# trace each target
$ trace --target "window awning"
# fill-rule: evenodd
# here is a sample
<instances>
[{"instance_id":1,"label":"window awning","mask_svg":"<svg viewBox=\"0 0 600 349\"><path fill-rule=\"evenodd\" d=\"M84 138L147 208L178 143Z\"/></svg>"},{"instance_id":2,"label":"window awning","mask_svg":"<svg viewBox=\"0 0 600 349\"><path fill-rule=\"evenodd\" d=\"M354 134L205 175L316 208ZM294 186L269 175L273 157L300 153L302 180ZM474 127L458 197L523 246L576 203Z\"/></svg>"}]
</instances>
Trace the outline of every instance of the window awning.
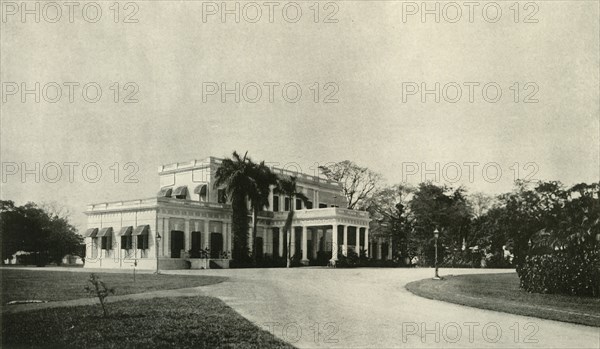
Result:
<instances>
[{"instance_id":1,"label":"window awning","mask_svg":"<svg viewBox=\"0 0 600 349\"><path fill-rule=\"evenodd\" d=\"M161 188L157 195L159 197L171 197L172 193L172 188L170 187L163 187L165 188Z\"/></svg>"},{"instance_id":2,"label":"window awning","mask_svg":"<svg viewBox=\"0 0 600 349\"><path fill-rule=\"evenodd\" d=\"M201 184L197 186L196 186L194 190L194 194L205 195L206 195L207 191L207 185L205 184Z\"/></svg>"},{"instance_id":3,"label":"window awning","mask_svg":"<svg viewBox=\"0 0 600 349\"><path fill-rule=\"evenodd\" d=\"M124 226L126 227L122 227L118 235L121 236L128 236L132 235L133 229L133 227L131 226Z\"/></svg>"},{"instance_id":4,"label":"window awning","mask_svg":"<svg viewBox=\"0 0 600 349\"><path fill-rule=\"evenodd\" d=\"M100 230L97 235L97 237L99 237L112 236L113 232L113 228L111 227L107 227L100 229Z\"/></svg>"},{"instance_id":5,"label":"window awning","mask_svg":"<svg viewBox=\"0 0 600 349\"><path fill-rule=\"evenodd\" d=\"M98 228L89 228L91 229L87 229L85 233L85 237L96 237L96 236L98 233Z\"/></svg>"},{"instance_id":6,"label":"window awning","mask_svg":"<svg viewBox=\"0 0 600 349\"><path fill-rule=\"evenodd\" d=\"M149 231L149 225L140 225L136 227L137 228L133 231L132 235L136 236L141 235L148 235Z\"/></svg>"},{"instance_id":7,"label":"window awning","mask_svg":"<svg viewBox=\"0 0 600 349\"><path fill-rule=\"evenodd\" d=\"M187 190L187 186L180 186L173 190L172 192L172 196L187 196L188 191Z\"/></svg>"}]
</instances>

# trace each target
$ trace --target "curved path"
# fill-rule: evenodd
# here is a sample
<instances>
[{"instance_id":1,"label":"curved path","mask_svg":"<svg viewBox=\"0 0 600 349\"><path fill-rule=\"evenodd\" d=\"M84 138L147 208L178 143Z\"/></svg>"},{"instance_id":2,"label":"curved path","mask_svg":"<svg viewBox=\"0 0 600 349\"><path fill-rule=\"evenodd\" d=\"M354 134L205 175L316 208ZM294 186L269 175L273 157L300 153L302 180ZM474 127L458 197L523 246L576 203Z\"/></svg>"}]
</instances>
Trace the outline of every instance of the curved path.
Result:
<instances>
[{"instance_id":1,"label":"curved path","mask_svg":"<svg viewBox=\"0 0 600 349\"><path fill-rule=\"evenodd\" d=\"M251 321L280 338L302 348L428 348L432 347L457 348L600 348L600 328L591 327L467 307L418 297L406 290L405 285L409 282L431 277L432 269L348 269L296 268L292 269L249 269L172 271L168 273L215 275L230 277L227 282L197 288L204 294L217 297ZM451 269L440 273L453 274L511 272L506 270L474 269Z\"/></svg>"}]
</instances>

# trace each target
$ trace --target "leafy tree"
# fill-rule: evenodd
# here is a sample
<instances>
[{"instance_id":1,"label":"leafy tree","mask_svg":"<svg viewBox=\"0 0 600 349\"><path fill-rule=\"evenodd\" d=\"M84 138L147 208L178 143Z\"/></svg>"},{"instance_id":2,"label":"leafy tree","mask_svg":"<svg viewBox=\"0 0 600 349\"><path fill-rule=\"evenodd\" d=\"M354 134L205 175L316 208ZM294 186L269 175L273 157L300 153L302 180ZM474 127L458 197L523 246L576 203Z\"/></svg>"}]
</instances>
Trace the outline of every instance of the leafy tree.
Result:
<instances>
[{"instance_id":1,"label":"leafy tree","mask_svg":"<svg viewBox=\"0 0 600 349\"><path fill-rule=\"evenodd\" d=\"M468 196L468 201L472 209L473 216L476 218L481 217L487 213L494 205L496 201L494 197L484 193L480 192L476 192Z\"/></svg>"},{"instance_id":2,"label":"leafy tree","mask_svg":"<svg viewBox=\"0 0 600 349\"><path fill-rule=\"evenodd\" d=\"M62 258L67 254L74 254L78 252L83 239L69 222L67 217L61 217L56 213L52 215L32 202L21 206L15 206L13 201L1 201L0 206L0 235L2 239L2 257L13 255L17 251L29 252L33 254L37 265L43 266L49 258L58 264L62 264Z\"/></svg>"},{"instance_id":3,"label":"leafy tree","mask_svg":"<svg viewBox=\"0 0 600 349\"><path fill-rule=\"evenodd\" d=\"M247 158L247 151L242 158L235 150L230 158L225 158L215 173L215 178L214 187L216 188L224 186L228 195L231 199L232 211L233 249L232 254L232 258L237 261L242 263L248 261L248 228L249 230L247 199L249 193L249 189L254 187L253 173L254 173L254 164L248 156Z\"/></svg>"},{"instance_id":4,"label":"leafy tree","mask_svg":"<svg viewBox=\"0 0 600 349\"><path fill-rule=\"evenodd\" d=\"M455 189L445 186L438 186L430 182L419 184L409 205L413 220L412 236L409 242L409 249L413 250L420 260L429 260L433 258L433 231L437 228L440 232L441 250L449 249L455 251L459 251L463 240L468 234L471 215L471 210L466 199L465 190L461 187Z\"/></svg>"},{"instance_id":5,"label":"leafy tree","mask_svg":"<svg viewBox=\"0 0 600 349\"><path fill-rule=\"evenodd\" d=\"M318 166L324 176L331 180L337 181L342 184L342 190L347 202L347 209L362 209L366 208L368 200L372 197L382 180L381 175L365 167L362 167L348 160L346 160L326 166Z\"/></svg>"},{"instance_id":6,"label":"leafy tree","mask_svg":"<svg viewBox=\"0 0 600 349\"><path fill-rule=\"evenodd\" d=\"M250 177L252 181L253 185L247 189L252 211L252 220L253 224L252 235L252 255L254 262L256 262L257 254L256 238L257 234L258 213L263 209L269 207L268 199L272 185L277 185L277 177L263 161L258 164L252 164Z\"/></svg>"},{"instance_id":7,"label":"leafy tree","mask_svg":"<svg viewBox=\"0 0 600 349\"><path fill-rule=\"evenodd\" d=\"M387 186L378 190L367 202L367 210L370 214L372 221L370 225L370 230L373 236L383 236L387 238L391 237L394 245L393 251L398 251L401 256L411 259L413 255L409 253L408 242L412 228L412 218L409 208L409 204L415 190L412 186L405 184L398 184L400 185Z\"/></svg>"},{"instance_id":8,"label":"leafy tree","mask_svg":"<svg viewBox=\"0 0 600 349\"><path fill-rule=\"evenodd\" d=\"M288 178L281 178L278 180L278 184L275 190L276 193L281 194L288 198L290 205L290 209L283 229L287 237L288 246L287 251L287 262L286 266L288 269L291 265L291 260L293 256L291 256L291 228L294 215L294 198L302 200L304 204L307 204L309 200L304 194L297 189L296 177L292 176ZM335 245L334 248L338 248Z\"/></svg>"}]
</instances>

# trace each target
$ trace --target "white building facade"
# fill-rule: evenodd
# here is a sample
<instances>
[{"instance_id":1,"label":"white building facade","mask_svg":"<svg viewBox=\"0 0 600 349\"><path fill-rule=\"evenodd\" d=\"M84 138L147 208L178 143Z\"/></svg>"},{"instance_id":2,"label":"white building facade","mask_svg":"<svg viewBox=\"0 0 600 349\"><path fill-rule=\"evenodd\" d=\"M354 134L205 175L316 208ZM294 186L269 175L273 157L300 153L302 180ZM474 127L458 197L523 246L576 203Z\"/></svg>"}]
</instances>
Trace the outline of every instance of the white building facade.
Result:
<instances>
[{"instance_id":1,"label":"white building facade","mask_svg":"<svg viewBox=\"0 0 600 349\"><path fill-rule=\"evenodd\" d=\"M182 269L187 268L228 268L233 246L232 231L232 210L223 188L214 188L214 175L222 160L213 156L206 159L159 166L160 189L153 198L87 205L88 227L85 234L86 252L85 268L94 268ZM371 241L369 231L369 216L367 212L345 209L346 203L340 183L319 177L272 168L280 176L296 176L298 188L309 198L308 204L279 196L272 191L269 196L269 208L258 215L257 254L260 258L284 258L287 253L287 238L282 231L290 208L294 205L294 216L291 233L291 254L307 265L326 261L335 264L340 254L347 254L348 250L361 251L377 259L391 259L391 244L377 239ZM252 250L251 222L248 245Z\"/></svg>"}]
</instances>

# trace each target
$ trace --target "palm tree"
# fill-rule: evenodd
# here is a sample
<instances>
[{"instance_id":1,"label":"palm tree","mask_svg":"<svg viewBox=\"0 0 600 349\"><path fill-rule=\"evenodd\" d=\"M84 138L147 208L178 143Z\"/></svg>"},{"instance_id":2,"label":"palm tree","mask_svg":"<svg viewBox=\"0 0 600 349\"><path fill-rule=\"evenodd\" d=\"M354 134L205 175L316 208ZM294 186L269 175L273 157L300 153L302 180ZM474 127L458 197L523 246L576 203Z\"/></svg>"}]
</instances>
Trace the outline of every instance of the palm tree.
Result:
<instances>
[{"instance_id":1,"label":"palm tree","mask_svg":"<svg viewBox=\"0 0 600 349\"><path fill-rule=\"evenodd\" d=\"M309 200L303 193L298 191L296 181L296 177L292 176L288 179L284 178L279 179L275 191L280 194L284 195L288 198L290 205L290 209L284 227L284 232L286 232L287 240L288 244L287 253L287 262L286 266L288 269L291 265L291 227L294 215L294 197L303 201L305 206Z\"/></svg>"},{"instance_id":2,"label":"palm tree","mask_svg":"<svg viewBox=\"0 0 600 349\"><path fill-rule=\"evenodd\" d=\"M233 259L242 262L247 260L248 256L248 210L246 200L250 191L254 186L253 174L255 165L247 155L247 151L242 158L235 150L231 159L225 157L215 174L214 188L225 186L228 198L231 198L232 210L233 249L232 254Z\"/></svg>"},{"instance_id":3,"label":"palm tree","mask_svg":"<svg viewBox=\"0 0 600 349\"><path fill-rule=\"evenodd\" d=\"M263 161L258 164L253 164L251 171L251 178L253 182L252 186L248 188L248 197L250 201L252 212L252 220L253 224L252 235L252 257L254 262L256 262L257 252L257 246L256 242L258 213L264 208L269 206L269 202L268 200L270 192L270 186L277 184L277 177Z\"/></svg>"}]
</instances>

